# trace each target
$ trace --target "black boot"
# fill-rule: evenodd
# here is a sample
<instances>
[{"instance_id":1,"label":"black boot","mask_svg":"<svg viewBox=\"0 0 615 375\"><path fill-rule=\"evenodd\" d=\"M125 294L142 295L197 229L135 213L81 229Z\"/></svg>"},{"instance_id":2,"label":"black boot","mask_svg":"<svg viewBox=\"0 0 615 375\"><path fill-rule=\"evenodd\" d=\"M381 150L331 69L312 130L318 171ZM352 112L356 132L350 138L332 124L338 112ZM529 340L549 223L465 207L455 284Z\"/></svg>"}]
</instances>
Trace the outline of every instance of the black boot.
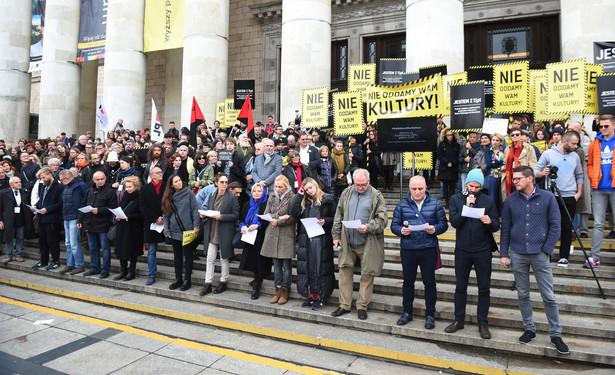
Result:
<instances>
[{"instance_id":1,"label":"black boot","mask_svg":"<svg viewBox=\"0 0 615 375\"><path fill-rule=\"evenodd\" d=\"M119 274L115 277L112 279L117 281L125 278L127 274L127 261L120 260L121 269Z\"/></svg>"},{"instance_id":2,"label":"black boot","mask_svg":"<svg viewBox=\"0 0 615 375\"><path fill-rule=\"evenodd\" d=\"M185 291L191 288L191 278L187 276L183 284L181 285L180 290L181 291Z\"/></svg>"},{"instance_id":3,"label":"black boot","mask_svg":"<svg viewBox=\"0 0 615 375\"><path fill-rule=\"evenodd\" d=\"M183 282L182 278L176 278L172 284L169 287L170 290L174 290L180 287L183 283Z\"/></svg>"},{"instance_id":4,"label":"black boot","mask_svg":"<svg viewBox=\"0 0 615 375\"><path fill-rule=\"evenodd\" d=\"M136 275L136 264L131 259L131 263L128 269L128 272L125 278L125 281L129 281L135 279Z\"/></svg>"},{"instance_id":5,"label":"black boot","mask_svg":"<svg viewBox=\"0 0 615 375\"><path fill-rule=\"evenodd\" d=\"M256 282L256 280L253 284L253 289L251 294L251 298L252 300L256 300L259 298L260 294L260 292L261 282Z\"/></svg>"}]
</instances>

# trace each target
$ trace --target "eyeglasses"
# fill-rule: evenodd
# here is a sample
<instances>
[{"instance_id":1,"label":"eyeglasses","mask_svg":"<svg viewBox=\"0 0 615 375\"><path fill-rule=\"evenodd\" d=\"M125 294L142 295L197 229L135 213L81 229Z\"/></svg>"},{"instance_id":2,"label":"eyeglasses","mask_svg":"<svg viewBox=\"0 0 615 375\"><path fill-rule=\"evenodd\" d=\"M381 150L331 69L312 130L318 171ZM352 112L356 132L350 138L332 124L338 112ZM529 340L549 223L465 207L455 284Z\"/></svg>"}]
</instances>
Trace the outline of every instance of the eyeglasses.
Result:
<instances>
[{"instance_id":1,"label":"eyeglasses","mask_svg":"<svg viewBox=\"0 0 615 375\"><path fill-rule=\"evenodd\" d=\"M517 178L512 178L512 182L519 182L521 179L528 178L524 176L523 177Z\"/></svg>"},{"instance_id":2,"label":"eyeglasses","mask_svg":"<svg viewBox=\"0 0 615 375\"><path fill-rule=\"evenodd\" d=\"M513 137L519 136L522 134L520 133L511 133L510 136Z\"/></svg>"},{"instance_id":3,"label":"eyeglasses","mask_svg":"<svg viewBox=\"0 0 615 375\"><path fill-rule=\"evenodd\" d=\"M364 184L355 183L355 186L358 187L366 187L370 184L368 183L362 183Z\"/></svg>"},{"instance_id":4,"label":"eyeglasses","mask_svg":"<svg viewBox=\"0 0 615 375\"><path fill-rule=\"evenodd\" d=\"M608 128L611 126L609 125L599 125L599 128L602 129Z\"/></svg>"}]
</instances>

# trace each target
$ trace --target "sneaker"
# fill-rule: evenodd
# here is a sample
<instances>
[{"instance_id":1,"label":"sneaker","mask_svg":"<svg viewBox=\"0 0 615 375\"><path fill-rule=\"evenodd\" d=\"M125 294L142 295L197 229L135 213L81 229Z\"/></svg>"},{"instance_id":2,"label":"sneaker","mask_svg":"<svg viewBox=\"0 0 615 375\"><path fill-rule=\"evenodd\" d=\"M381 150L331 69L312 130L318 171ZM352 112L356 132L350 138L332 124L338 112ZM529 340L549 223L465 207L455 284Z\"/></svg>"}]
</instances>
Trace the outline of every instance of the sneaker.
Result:
<instances>
[{"instance_id":1,"label":"sneaker","mask_svg":"<svg viewBox=\"0 0 615 375\"><path fill-rule=\"evenodd\" d=\"M592 267L599 267L601 262L592 256L589 256L583 266L585 268L590 268L590 263Z\"/></svg>"},{"instance_id":2,"label":"sneaker","mask_svg":"<svg viewBox=\"0 0 615 375\"><path fill-rule=\"evenodd\" d=\"M567 259L563 258L559 259L559 260L557 265L561 267L568 267L569 262L568 261Z\"/></svg>"},{"instance_id":3,"label":"sneaker","mask_svg":"<svg viewBox=\"0 0 615 375\"><path fill-rule=\"evenodd\" d=\"M320 299L319 299L315 301L314 302L312 306L312 310L314 310L314 311L322 309L324 306L324 302Z\"/></svg>"},{"instance_id":4,"label":"sneaker","mask_svg":"<svg viewBox=\"0 0 615 375\"><path fill-rule=\"evenodd\" d=\"M551 337L551 342L555 347L560 354L570 354L569 348L568 347L563 341L560 337Z\"/></svg>"},{"instance_id":5,"label":"sneaker","mask_svg":"<svg viewBox=\"0 0 615 375\"><path fill-rule=\"evenodd\" d=\"M153 277L149 277L146 283L146 285L151 285L155 283L156 281L155 277L151 276Z\"/></svg>"},{"instance_id":6,"label":"sneaker","mask_svg":"<svg viewBox=\"0 0 615 375\"><path fill-rule=\"evenodd\" d=\"M302 303L301 307L312 307L315 301L310 297L306 297L308 298Z\"/></svg>"},{"instance_id":7,"label":"sneaker","mask_svg":"<svg viewBox=\"0 0 615 375\"><path fill-rule=\"evenodd\" d=\"M39 262L32 266L32 269L40 269L38 268L43 267L47 265L42 265L42 264L39 260Z\"/></svg>"},{"instance_id":8,"label":"sneaker","mask_svg":"<svg viewBox=\"0 0 615 375\"><path fill-rule=\"evenodd\" d=\"M76 268L73 266L67 266L65 267L61 270L58 272L61 274L65 274L70 272Z\"/></svg>"},{"instance_id":9,"label":"sneaker","mask_svg":"<svg viewBox=\"0 0 615 375\"><path fill-rule=\"evenodd\" d=\"M525 344L527 344L531 342L536 336L535 332L528 330L527 329L519 339L519 342Z\"/></svg>"},{"instance_id":10,"label":"sneaker","mask_svg":"<svg viewBox=\"0 0 615 375\"><path fill-rule=\"evenodd\" d=\"M58 268L59 268L60 265L59 262L53 262L49 264L46 268L46 270L54 270Z\"/></svg>"}]
</instances>

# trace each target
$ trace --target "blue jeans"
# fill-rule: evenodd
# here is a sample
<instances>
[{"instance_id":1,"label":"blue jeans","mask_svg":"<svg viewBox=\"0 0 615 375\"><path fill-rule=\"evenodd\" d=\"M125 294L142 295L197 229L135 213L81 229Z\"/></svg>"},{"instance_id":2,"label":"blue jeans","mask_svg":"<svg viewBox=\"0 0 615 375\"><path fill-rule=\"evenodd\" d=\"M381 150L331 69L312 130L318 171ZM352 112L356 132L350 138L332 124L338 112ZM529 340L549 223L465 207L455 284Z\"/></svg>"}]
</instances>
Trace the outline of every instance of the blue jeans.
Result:
<instances>
[{"instance_id":1,"label":"blue jeans","mask_svg":"<svg viewBox=\"0 0 615 375\"><path fill-rule=\"evenodd\" d=\"M17 258L21 256L24 240L24 226L19 226L21 227L16 227L14 235L15 241L11 240L5 243L5 257L13 257ZM13 252L13 245L15 245L14 248L14 255Z\"/></svg>"},{"instance_id":2,"label":"blue jeans","mask_svg":"<svg viewBox=\"0 0 615 375\"><path fill-rule=\"evenodd\" d=\"M291 259L281 259L273 258L274 270L274 279L275 287L278 288L285 287L290 290L291 286L292 276L292 270Z\"/></svg>"},{"instance_id":3,"label":"blue jeans","mask_svg":"<svg viewBox=\"0 0 615 375\"><path fill-rule=\"evenodd\" d=\"M594 218L594 225L592 234L591 255L599 261L600 256L600 252L603 240L604 232L604 226L607 219L606 213L608 204L610 203L611 209L615 211L615 191L608 191L592 190L591 195L592 211Z\"/></svg>"},{"instance_id":4,"label":"blue jeans","mask_svg":"<svg viewBox=\"0 0 615 375\"><path fill-rule=\"evenodd\" d=\"M77 219L74 220L64 221L65 239L65 243L67 250L67 266L73 266L79 268L84 266L84 258L81 245L81 230L77 226Z\"/></svg>"},{"instance_id":5,"label":"blue jeans","mask_svg":"<svg viewBox=\"0 0 615 375\"><path fill-rule=\"evenodd\" d=\"M92 272L101 273L109 273L111 257L109 240L108 240L106 232L100 233L86 232L88 237L88 243L90 248L91 270ZM100 263L100 253L102 249L102 270Z\"/></svg>"},{"instance_id":6,"label":"blue jeans","mask_svg":"<svg viewBox=\"0 0 615 375\"><path fill-rule=\"evenodd\" d=\"M537 254L522 254L511 250L509 253L511 260L511 267L514 275L518 293L518 302L523 320L524 330L536 331L532 316L533 315L532 304L530 297L530 265L534 274L543 302L545 311L549 325L550 337L560 337L562 330L559 318L558 306L554 296L553 285L554 281L550 261L550 257L547 253L541 252Z\"/></svg>"},{"instance_id":7,"label":"blue jeans","mask_svg":"<svg viewBox=\"0 0 615 375\"><path fill-rule=\"evenodd\" d=\"M425 315L434 317L435 311L435 307L437 296L435 273L435 269L437 258L437 253L436 248L429 248L418 250L401 250L401 256L403 276L403 308L404 312L412 315L413 311L413 304L415 291L414 284L416 280L417 269L420 265L422 279L425 290Z\"/></svg>"},{"instance_id":8,"label":"blue jeans","mask_svg":"<svg viewBox=\"0 0 615 375\"><path fill-rule=\"evenodd\" d=\"M156 254L158 246L158 243L148 243L148 252L147 256L148 268L148 276L151 277L156 277L157 273Z\"/></svg>"}]
</instances>

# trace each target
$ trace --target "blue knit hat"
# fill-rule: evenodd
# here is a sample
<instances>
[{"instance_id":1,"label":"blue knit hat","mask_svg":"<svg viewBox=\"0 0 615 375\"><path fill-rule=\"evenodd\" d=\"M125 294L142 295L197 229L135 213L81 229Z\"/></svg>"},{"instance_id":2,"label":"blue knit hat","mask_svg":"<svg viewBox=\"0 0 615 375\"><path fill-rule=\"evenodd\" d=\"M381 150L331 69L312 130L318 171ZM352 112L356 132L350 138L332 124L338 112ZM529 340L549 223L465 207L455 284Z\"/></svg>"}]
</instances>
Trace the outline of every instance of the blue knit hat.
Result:
<instances>
[{"instance_id":1,"label":"blue knit hat","mask_svg":"<svg viewBox=\"0 0 615 375\"><path fill-rule=\"evenodd\" d=\"M484 176L480 168L476 168L476 169L471 170L468 174L465 181L466 184L470 182L475 182L479 183L482 187L484 184Z\"/></svg>"}]
</instances>

